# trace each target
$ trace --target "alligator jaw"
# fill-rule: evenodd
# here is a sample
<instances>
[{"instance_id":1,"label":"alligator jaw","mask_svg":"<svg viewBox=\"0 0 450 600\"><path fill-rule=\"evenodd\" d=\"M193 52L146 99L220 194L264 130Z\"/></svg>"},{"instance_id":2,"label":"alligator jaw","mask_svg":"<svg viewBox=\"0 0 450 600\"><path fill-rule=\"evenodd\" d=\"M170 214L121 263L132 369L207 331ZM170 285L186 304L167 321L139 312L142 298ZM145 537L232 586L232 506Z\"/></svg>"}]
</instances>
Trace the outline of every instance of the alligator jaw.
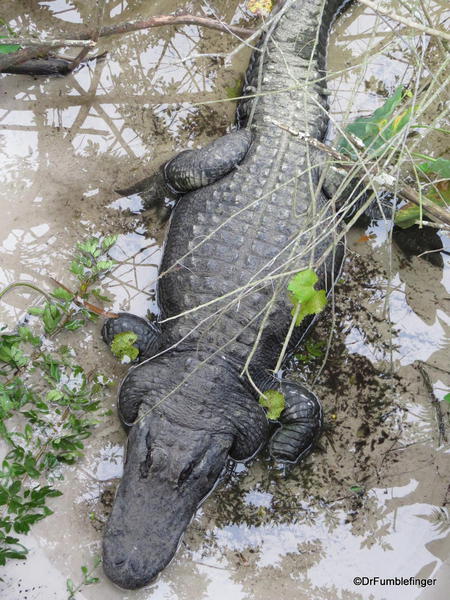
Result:
<instances>
[{"instance_id":1,"label":"alligator jaw","mask_svg":"<svg viewBox=\"0 0 450 600\"><path fill-rule=\"evenodd\" d=\"M234 438L227 432L194 431L170 423L162 417L156 418L153 413L151 420L146 418L134 425L129 433L127 455L123 477L119 487L112 512L106 527L103 543L103 567L106 574L116 585L126 589L135 589L148 585L171 560L176 551L181 537L201 502L213 488L226 462Z\"/></svg>"}]
</instances>

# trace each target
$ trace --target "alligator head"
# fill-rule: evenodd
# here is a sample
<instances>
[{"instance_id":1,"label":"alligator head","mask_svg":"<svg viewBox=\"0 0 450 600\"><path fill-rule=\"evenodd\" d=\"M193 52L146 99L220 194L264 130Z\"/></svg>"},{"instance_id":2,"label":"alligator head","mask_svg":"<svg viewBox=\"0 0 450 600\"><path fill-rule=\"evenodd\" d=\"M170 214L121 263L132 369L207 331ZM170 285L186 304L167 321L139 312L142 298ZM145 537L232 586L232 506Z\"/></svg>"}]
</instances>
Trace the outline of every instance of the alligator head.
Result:
<instances>
[{"instance_id":1,"label":"alligator head","mask_svg":"<svg viewBox=\"0 0 450 600\"><path fill-rule=\"evenodd\" d=\"M195 405L186 398L180 397L147 411L141 406L141 417L130 429L123 477L118 489L112 512L106 527L103 544L103 567L107 576L118 586L128 589L135 589L148 584L165 568L175 554L181 537L201 502L214 487L229 456L241 460L254 454L267 436L267 421L260 406L241 389L235 395L229 387L227 401L235 408L226 411L222 397L221 405L212 401L207 407L198 397ZM144 363L129 373L121 390L121 398L128 397L127 407L133 406L133 394L147 395L142 389L146 368L148 373L155 373L155 366ZM234 389L241 385L236 380Z\"/></svg>"},{"instance_id":2,"label":"alligator head","mask_svg":"<svg viewBox=\"0 0 450 600\"><path fill-rule=\"evenodd\" d=\"M213 433L170 425L162 420L152 417L150 427L145 419L132 427L129 436L126 462L123 475L104 537L103 548L103 566L108 577L121 588L134 589L147 585L168 564L175 553L180 539L200 503L213 488L225 464L234 439L227 433Z\"/></svg>"}]
</instances>

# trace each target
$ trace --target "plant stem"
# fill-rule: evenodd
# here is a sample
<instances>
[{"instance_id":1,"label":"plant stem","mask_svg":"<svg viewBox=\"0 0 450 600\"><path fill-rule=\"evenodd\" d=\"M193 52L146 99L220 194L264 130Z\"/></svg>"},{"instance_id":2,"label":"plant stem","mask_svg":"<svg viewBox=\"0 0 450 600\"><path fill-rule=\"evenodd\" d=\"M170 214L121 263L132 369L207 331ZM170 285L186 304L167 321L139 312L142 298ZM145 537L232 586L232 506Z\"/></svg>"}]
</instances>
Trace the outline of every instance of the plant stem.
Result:
<instances>
[{"instance_id":1,"label":"plant stem","mask_svg":"<svg viewBox=\"0 0 450 600\"><path fill-rule=\"evenodd\" d=\"M56 39L42 40L34 38L29 38L19 36L15 37L0 37L0 45L17 45L29 47L38 46L44 46L48 48L73 47L83 47L92 48L96 46L96 41L86 39L74 40L66 40Z\"/></svg>"},{"instance_id":2,"label":"plant stem","mask_svg":"<svg viewBox=\"0 0 450 600\"><path fill-rule=\"evenodd\" d=\"M444 39L450 42L450 34L442 30L427 26L408 18L389 11L380 7L378 1L377 3L371 0L358 0L359 3L372 9L378 14L385 16L406 26L429 35Z\"/></svg>"},{"instance_id":3,"label":"plant stem","mask_svg":"<svg viewBox=\"0 0 450 600\"><path fill-rule=\"evenodd\" d=\"M52 301L51 297L43 290L36 286L32 284L24 282L13 282L1 291L0 292L0 299L8 292L12 289L16 287L26 287L30 288L44 296L48 301Z\"/></svg>"}]
</instances>

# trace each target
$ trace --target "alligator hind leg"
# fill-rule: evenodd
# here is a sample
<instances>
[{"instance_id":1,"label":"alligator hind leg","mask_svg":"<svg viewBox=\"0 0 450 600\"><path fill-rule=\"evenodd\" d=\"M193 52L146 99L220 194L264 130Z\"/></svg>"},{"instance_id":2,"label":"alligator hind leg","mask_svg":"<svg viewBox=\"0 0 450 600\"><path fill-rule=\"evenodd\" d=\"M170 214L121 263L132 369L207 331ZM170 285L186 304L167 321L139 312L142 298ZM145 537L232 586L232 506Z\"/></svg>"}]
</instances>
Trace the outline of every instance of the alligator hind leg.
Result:
<instances>
[{"instance_id":1,"label":"alligator hind leg","mask_svg":"<svg viewBox=\"0 0 450 600\"><path fill-rule=\"evenodd\" d=\"M105 342L110 345L116 335L126 332L132 332L137 335L137 339L134 345L138 348L139 352L138 360L142 361L155 355L158 351L161 345L161 330L158 324L149 322L141 317L128 313L119 313L119 317L106 320L102 328L102 336Z\"/></svg>"},{"instance_id":2,"label":"alligator hind leg","mask_svg":"<svg viewBox=\"0 0 450 600\"><path fill-rule=\"evenodd\" d=\"M318 398L309 390L296 382L286 381L281 381L277 387L283 394L285 398L286 406L279 419L281 426L272 436L269 446L272 457L283 462L296 462L307 455L313 448L316 441L320 434L322 426L322 409Z\"/></svg>"}]
</instances>

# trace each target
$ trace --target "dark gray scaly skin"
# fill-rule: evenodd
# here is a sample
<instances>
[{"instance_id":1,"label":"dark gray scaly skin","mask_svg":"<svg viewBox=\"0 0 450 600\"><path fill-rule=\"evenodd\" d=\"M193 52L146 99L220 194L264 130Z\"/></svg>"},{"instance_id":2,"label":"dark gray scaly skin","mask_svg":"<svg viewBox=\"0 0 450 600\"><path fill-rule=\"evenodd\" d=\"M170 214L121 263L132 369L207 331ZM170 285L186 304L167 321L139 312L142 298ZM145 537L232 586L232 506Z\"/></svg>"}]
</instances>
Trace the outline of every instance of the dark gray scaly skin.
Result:
<instances>
[{"instance_id":1,"label":"dark gray scaly skin","mask_svg":"<svg viewBox=\"0 0 450 600\"><path fill-rule=\"evenodd\" d=\"M285 290L292 273L318 263L319 288L331 289L343 261L343 246L333 244L332 226L333 207L322 192L314 193L320 174L314 167L318 156L299 139L273 124L272 120L322 139L327 126L325 82L309 84L307 94L304 85L323 76L327 33L341 0L293 0L281 9L278 25L261 45L264 54L255 54L247 76L248 89L260 87L262 95L241 105L241 121L253 113L248 127L253 140L249 148L248 132L235 134L230 152L230 137L214 142L215 159L207 148L194 155L180 154L141 187L162 194L177 194L201 186L183 195L174 209L160 271L159 298L162 315L161 353L133 368L122 383L119 396L119 418L130 428L124 472L104 535L103 567L110 580L124 588L133 589L146 585L171 561L182 535L202 499L212 490L228 458L243 461L254 455L267 440L271 429L254 391L242 369L257 341L248 371L259 390L280 389L288 404L269 443L272 456L293 463L311 450L322 426L322 412L318 398L301 384L273 377L273 371L291 322L291 308ZM109 343L117 331L133 330L135 317L124 315L105 324L104 337ZM294 332L287 350L292 353L311 321ZM154 331L149 330L141 346L156 344ZM282 275L264 282L264 277ZM142 334L142 320L136 330Z\"/></svg>"}]
</instances>

